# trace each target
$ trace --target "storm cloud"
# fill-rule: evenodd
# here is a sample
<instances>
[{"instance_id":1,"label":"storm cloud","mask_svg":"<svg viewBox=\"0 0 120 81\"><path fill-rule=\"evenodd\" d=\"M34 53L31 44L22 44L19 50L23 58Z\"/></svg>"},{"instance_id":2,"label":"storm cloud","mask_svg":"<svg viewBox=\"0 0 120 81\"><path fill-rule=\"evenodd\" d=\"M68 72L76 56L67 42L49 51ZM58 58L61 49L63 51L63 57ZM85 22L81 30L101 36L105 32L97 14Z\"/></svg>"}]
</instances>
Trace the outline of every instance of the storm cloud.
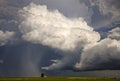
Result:
<instances>
[{"instance_id":1,"label":"storm cloud","mask_svg":"<svg viewBox=\"0 0 120 81\"><path fill-rule=\"evenodd\" d=\"M71 19L66 17L56 10L52 11L49 11L45 5L42 6L31 3L29 6L22 8L24 9L19 11L22 18L22 23L21 21L20 29L23 34L23 39L30 42L37 44L43 44L41 45L52 47L53 49L57 49L63 51L59 53L62 53L63 57L60 61L60 59L53 59L53 64L47 67L43 67L43 69L50 70L61 69L65 68L70 67L74 69L84 70L95 69L116 69L117 66L119 66L119 48L120 47L119 42L119 41L106 38L100 41L100 36L98 32L93 31L92 27L88 26L86 22L81 18L76 19ZM109 68L109 67L114 65L115 62L117 62L118 64L115 65L115 67ZM113 54L109 51L107 51L112 49L113 50ZM98 57L99 58L100 58L98 62L96 61ZM104 67L105 66L102 67L103 64L108 64ZM75 57L80 57L79 59L77 58ZM78 61L79 60L80 63L77 63ZM75 59L78 59L78 60L75 61ZM99 67L99 68L96 67L100 66ZM90 58L89 56L90 53Z\"/></svg>"},{"instance_id":2,"label":"storm cloud","mask_svg":"<svg viewBox=\"0 0 120 81\"><path fill-rule=\"evenodd\" d=\"M51 75L55 73L55 75L60 71L73 70L79 71L92 70L90 71L97 70L109 70L107 69L119 70L120 66L120 28L119 23L120 17L119 13L120 11L119 0L0 0L0 76L36 76L40 76L40 73L43 72ZM104 33L97 33L101 31ZM95 32L94 27L96 30ZM103 37L100 36L103 35Z\"/></svg>"},{"instance_id":3,"label":"storm cloud","mask_svg":"<svg viewBox=\"0 0 120 81\"><path fill-rule=\"evenodd\" d=\"M41 44L45 46L49 46L53 48L57 48L59 50L64 51L62 52L67 51L70 55L70 57L68 54L63 60L69 60L69 64L71 59L71 56L74 56L74 52L72 55L68 52L68 51L72 51L78 50L78 54L79 52L79 50L83 49L83 48L86 44L93 43L101 39L98 33L94 31L93 32L93 28L88 26L86 22L81 18L75 19L71 19L67 18L58 11L57 10L51 11L47 10L47 8L46 6L36 5L32 3L28 6L23 8L23 10L19 11L22 18L23 19L20 26L19 26L21 31L23 34L23 38L24 40L39 44ZM67 65L66 61L65 63L64 61L64 65L61 61L49 67L55 67L59 66L61 67ZM77 55L76 53L75 57ZM74 57L73 60L75 60Z\"/></svg>"}]
</instances>

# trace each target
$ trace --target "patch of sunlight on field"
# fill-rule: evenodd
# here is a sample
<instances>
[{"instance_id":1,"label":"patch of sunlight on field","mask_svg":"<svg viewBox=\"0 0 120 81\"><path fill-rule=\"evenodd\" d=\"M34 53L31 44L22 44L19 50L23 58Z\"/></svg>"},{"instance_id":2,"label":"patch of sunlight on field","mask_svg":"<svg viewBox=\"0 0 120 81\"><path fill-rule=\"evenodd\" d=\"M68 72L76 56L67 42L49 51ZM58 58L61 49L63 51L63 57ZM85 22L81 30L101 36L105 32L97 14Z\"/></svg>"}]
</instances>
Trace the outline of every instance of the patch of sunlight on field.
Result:
<instances>
[{"instance_id":1,"label":"patch of sunlight on field","mask_svg":"<svg viewBox=\"0 0 120 81\"><path fill-rule=\"evenodd\" d=\"M86 78L82 77L49 77L43 78L35 77L37 78L33 77L35 78L0 78L0 81L120 81L120 78L90 78L84 77Z\"/></svg>"}]
</instances>

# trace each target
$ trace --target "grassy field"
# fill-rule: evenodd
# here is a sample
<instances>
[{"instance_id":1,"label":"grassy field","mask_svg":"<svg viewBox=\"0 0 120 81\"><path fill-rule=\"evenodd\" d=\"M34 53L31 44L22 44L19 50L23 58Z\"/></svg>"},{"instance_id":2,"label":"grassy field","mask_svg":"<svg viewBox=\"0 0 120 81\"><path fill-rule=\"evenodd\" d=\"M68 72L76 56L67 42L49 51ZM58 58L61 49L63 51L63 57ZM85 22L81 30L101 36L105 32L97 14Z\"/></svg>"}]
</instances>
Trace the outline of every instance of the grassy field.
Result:
<instances>
[{"instance_id":1,"label":"grassy field","mask_svg":"<svg viewBox=\"0 0 120 81\"><path fill-rule=\"evenodd\" d=\"M0 81L120 81L120 77L119 79L117 78L88 78L74 77L48 77L46 78L0 78Z\"/></svg>"}]
</instances>

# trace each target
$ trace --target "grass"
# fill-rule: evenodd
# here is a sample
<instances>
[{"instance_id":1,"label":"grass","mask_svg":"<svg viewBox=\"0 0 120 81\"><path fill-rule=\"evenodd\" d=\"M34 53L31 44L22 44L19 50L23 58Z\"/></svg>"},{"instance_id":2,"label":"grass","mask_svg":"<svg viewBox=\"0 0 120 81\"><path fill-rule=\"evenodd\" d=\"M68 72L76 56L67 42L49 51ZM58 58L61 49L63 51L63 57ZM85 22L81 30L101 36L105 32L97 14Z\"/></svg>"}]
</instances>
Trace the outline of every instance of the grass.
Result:
<instances>
[{"instance_id":1,"label":"grass","mask_svg":"<svg viewBox=\"0 0 120 81\"><path fill-rule=\"evenodd\" d=\"M36 77L38 78L0 78L0 81L120 81L120 78L89 78L75 77L52 77L42 78Z\"/></svg>"}]
</instances>

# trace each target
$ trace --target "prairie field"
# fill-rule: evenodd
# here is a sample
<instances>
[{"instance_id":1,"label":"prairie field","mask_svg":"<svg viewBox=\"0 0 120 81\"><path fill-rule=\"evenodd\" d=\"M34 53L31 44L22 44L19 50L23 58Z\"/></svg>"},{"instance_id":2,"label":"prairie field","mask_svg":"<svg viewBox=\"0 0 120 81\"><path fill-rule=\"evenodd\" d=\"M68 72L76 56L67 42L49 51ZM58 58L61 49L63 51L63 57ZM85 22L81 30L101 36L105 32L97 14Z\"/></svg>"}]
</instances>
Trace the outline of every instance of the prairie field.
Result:
<instances>
[{"instance_id":1,"label":"prairie field","mask_svg":"<svg viewBox=\"0 0 120 81\"><path fill-rule=\"evenodd\" d=\"M0 81L120 81L120 78L94 78L80 77L48 77L44 78L36 77L31 78L33 77L27 78L15 78L11 77L13 78L0 78Z\"/></svg>"}]
</instances>

